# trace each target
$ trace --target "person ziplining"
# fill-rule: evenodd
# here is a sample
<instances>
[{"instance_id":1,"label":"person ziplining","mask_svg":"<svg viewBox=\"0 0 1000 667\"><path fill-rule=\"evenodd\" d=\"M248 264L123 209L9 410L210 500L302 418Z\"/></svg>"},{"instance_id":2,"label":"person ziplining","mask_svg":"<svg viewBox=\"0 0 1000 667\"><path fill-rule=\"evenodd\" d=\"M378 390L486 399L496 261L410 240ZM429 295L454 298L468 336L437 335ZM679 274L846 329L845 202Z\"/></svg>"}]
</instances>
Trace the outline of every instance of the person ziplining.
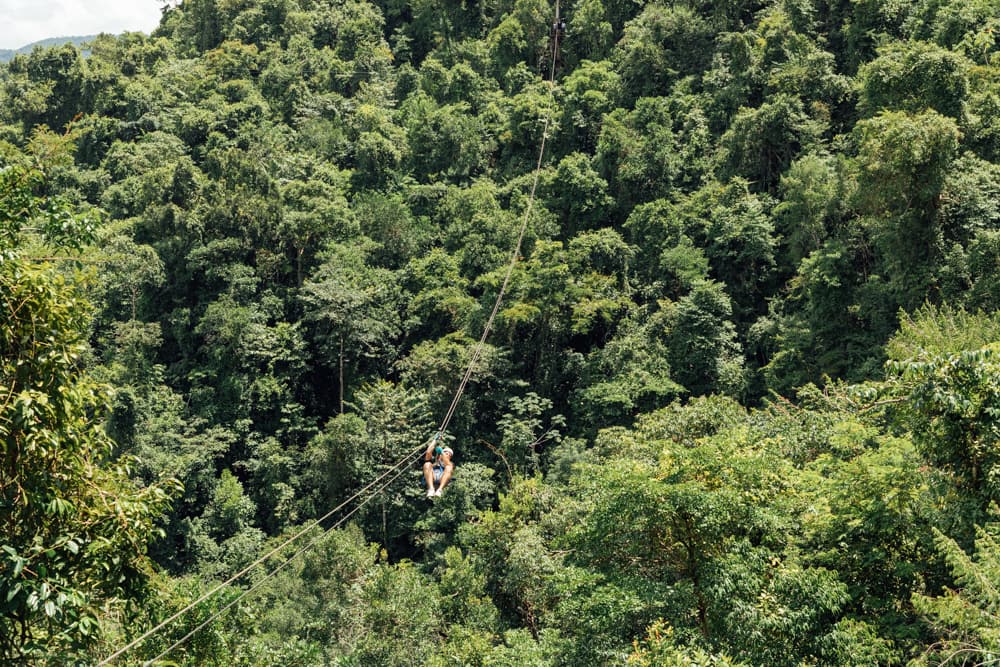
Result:
<instances>
[{"instance_id":1,"label":"person ziplining","mask_svg":"<svg viewBox=\"0 0 1000 667\"><path fill-rule=\"evenodd\" d=\"M450 480L453 472L454 466L452 459L454 452L450 447L437 445L440 434L437 434L429 443L424 456L423 472L427 485L427 498L441 497L443 490Z\"/></svg>"}]
</instances>

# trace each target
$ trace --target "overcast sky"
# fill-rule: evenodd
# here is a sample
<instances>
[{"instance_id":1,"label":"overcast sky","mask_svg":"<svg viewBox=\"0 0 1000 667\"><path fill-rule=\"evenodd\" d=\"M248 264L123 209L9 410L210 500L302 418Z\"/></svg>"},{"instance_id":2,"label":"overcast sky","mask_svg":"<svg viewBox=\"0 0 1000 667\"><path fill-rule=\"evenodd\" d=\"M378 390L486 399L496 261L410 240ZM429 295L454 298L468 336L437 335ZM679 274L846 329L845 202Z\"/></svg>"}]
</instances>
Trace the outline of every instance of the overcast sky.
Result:
<instances>
[{"instance_id":1,"label":"overcast sky","mask_svg":"<svg viewBox=\"0 0 1000 667\"><path fill-rule=\"evenodd\" d=\"M158 24L161 13L162 0L0 0L0 49L15 49L45 38L54 37L88 35L103 32L118 34L125 31L140 31L149 34Z\"/></svg>"}]
</instances>

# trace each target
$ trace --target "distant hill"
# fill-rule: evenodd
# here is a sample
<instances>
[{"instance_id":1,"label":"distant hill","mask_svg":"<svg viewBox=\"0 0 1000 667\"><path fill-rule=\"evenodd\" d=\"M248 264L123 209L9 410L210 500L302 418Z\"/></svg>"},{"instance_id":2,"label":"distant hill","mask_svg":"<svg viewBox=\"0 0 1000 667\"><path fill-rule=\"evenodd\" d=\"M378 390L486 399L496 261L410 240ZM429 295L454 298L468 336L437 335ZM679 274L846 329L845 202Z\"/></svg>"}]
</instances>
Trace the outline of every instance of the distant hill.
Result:
<instances>
[{"instance_id":1,"label":"distant hill","mask_svg":"<svg viewBox=\"0 0 1000 667\"><path fill-rule=\"evenodd\" d=\"M95 39L98 35L88 35L84 36L69 36L48 38L34 42L16 49L0 49L0 63L5 63L10 61L16 54L23 53L30 53L35 46L47 47L60 46L67 43L71 43L77 46Z\"/></svg>"}]
</instances>

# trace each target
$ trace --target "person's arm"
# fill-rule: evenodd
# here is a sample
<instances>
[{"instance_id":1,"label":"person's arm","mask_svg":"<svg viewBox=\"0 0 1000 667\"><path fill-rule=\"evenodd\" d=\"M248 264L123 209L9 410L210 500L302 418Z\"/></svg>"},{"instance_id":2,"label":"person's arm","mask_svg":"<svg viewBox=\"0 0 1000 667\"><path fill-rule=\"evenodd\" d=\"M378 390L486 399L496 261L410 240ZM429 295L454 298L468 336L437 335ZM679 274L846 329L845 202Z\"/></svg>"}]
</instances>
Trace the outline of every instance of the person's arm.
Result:
<instances>
[{"instance_id":1,"label":"person's arm","mask_svg":"<svg viewBox=\"0 0 1000 667\"><path fill-rule=\"evenodd\" d=\"M436 439L432 439L427 448L425 452L425 461L429 462L433 460L433 457Z\"/></svg>"}]
</instances>

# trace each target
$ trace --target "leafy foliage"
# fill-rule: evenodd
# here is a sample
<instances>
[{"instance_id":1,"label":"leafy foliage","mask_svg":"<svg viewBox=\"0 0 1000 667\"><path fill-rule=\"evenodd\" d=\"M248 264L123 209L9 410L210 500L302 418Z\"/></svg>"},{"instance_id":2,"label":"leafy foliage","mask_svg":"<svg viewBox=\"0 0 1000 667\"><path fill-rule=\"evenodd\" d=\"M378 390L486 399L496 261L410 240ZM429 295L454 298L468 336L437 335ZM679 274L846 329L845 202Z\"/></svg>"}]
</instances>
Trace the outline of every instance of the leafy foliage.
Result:
<instances>
[{"instance_id":1,"label":"leafy foliage","mask_svg":"<svg viewBox=\"0 0 1000 667\"><path fill-rule=\"evenodd\" d=\"M98 632L101 605L144 596L147 573L146 545L155 537L154 520L168 507L169 482L138 489L130 479L129 460L112 457L113 443L102 431L94 415L106 405L109 389L80 371L88 313L78 277L67 277L51 266L17 256L26 250L25 228L39 217L74 219L74 211L62 212L35 192L45 182L41 167L5 166L0 194L8 256L0 263L0 348L5 350L0 375L0 437L3 473L0 477L0 516L4 534L0 564L0 596L4 601L0 624L0 655L6 661L43 661L51 664L81 661ZM41 233L56 243L69 228L55 232L46 224Z\"/></svg>"},{"instance_id":2,"label":"leafy foliage","mask_svg":"<svg viewBox=\"0 0 1000 667\"><path fill-rule=\"evenodd\" d=\"M183 664L758 665L875 665L946 661L961 641L989 653L988 600L970 581L987 579L993 506L998 497L997 359L1000 270L1000 144L999 7L994 0L891 2L574 0L561 6L562 30L548 1L188 0L168 3L154 35L98 36L86 55L71 45L19 54L0 68L0 278L3 444L0 644L4 658L82 664L165 618L388 472L399 477L350 509L353 527L332 533L167 659ZM416 456L446 413L457 466L443 497L427 500ZM262 575L254 572L136 651L149 659L223 608ZM477 345L501 287L522 220L528 225L488 341Z\"/></svg>"}]
</instances>

